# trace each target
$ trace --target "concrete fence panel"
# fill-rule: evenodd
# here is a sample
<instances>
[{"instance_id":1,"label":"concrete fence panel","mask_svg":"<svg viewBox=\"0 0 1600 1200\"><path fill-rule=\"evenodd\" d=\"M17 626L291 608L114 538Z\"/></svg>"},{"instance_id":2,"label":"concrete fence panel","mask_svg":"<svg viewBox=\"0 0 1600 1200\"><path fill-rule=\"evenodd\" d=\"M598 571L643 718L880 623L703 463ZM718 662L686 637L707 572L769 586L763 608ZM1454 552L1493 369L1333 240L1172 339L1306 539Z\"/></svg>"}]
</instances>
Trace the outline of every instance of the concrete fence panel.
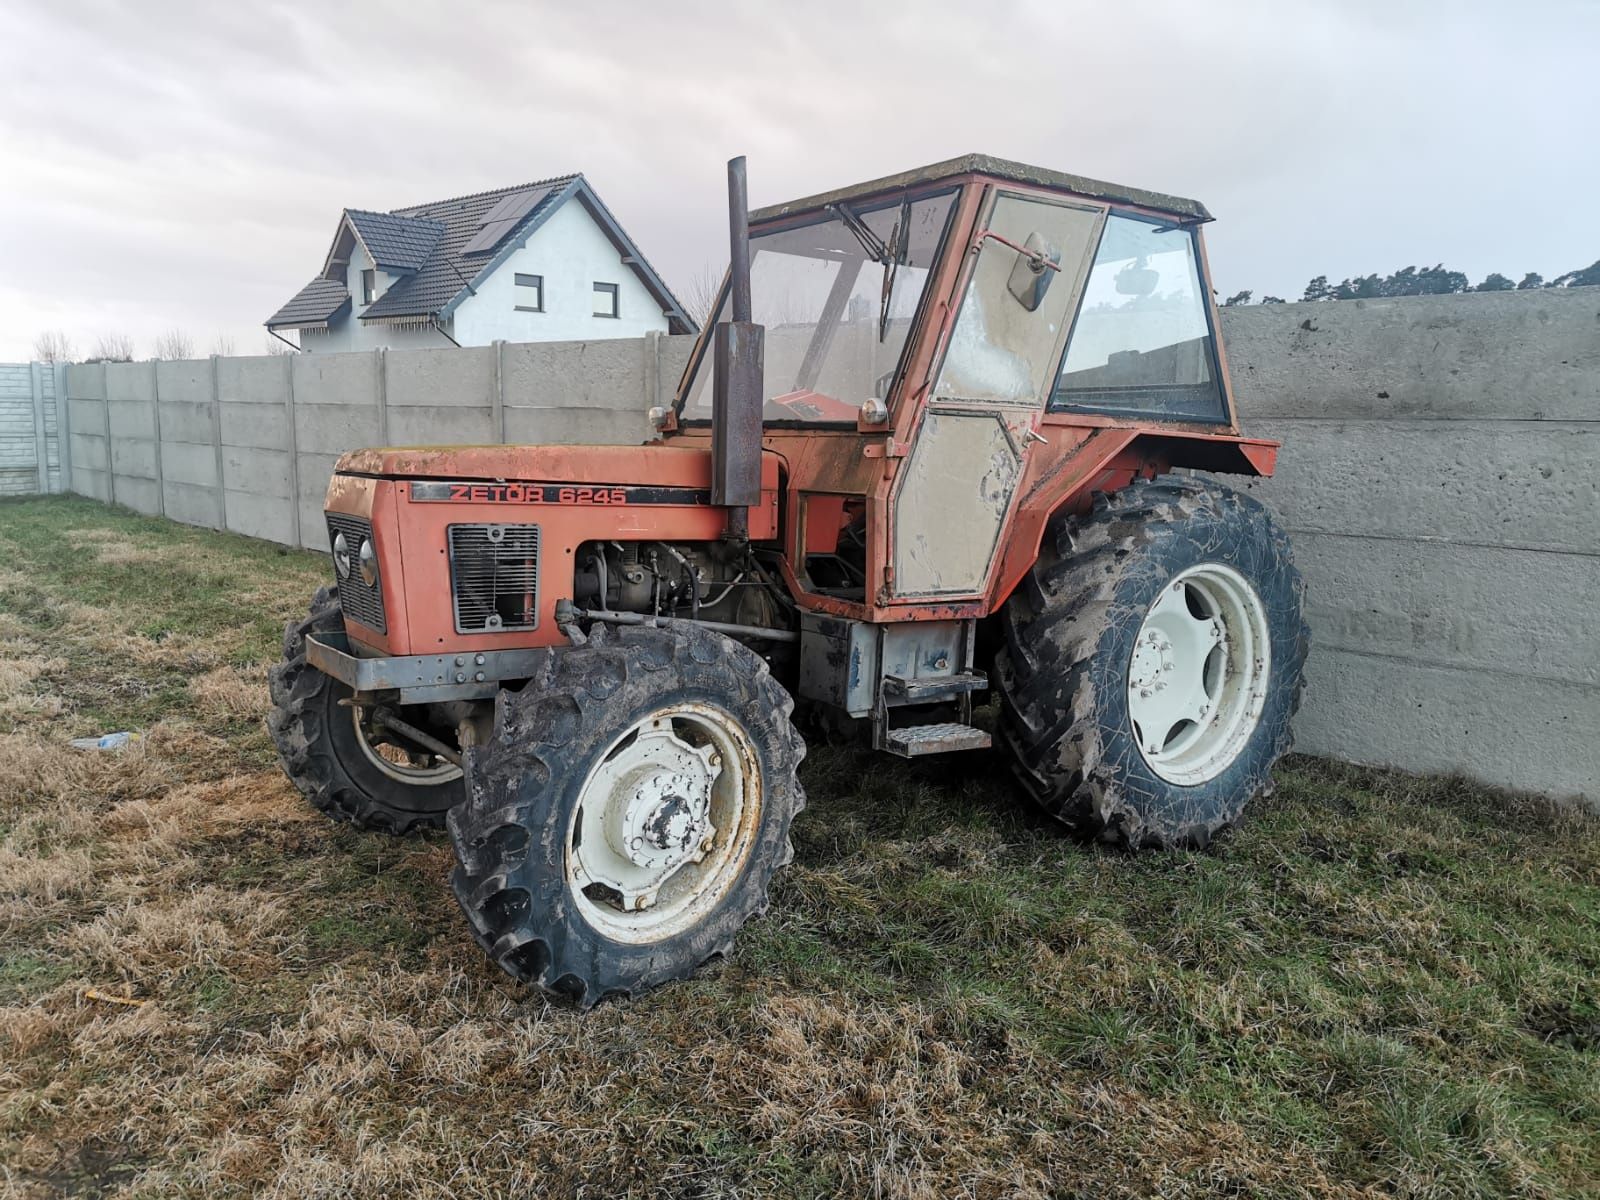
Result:
<instances>
[{"instance_id":1,"label":"concrete fence panel","mask_svg":"<svg viewBox=\"0 0 1600 1200\"><path fill-rule=\"evenodd\" d=\"M1509 787L1600 800L1600 634L1591 618L1600 580L1600 290L1552 291L1225 309L1223 328L1243 420L1249 432L1284 441L1276 477L1250 485L1289 526L1307 583L1313 647L1305 705L1296 725L1299 748L1347 760L1424 771L1456 771Z\"/></svg>"}]
</instances>

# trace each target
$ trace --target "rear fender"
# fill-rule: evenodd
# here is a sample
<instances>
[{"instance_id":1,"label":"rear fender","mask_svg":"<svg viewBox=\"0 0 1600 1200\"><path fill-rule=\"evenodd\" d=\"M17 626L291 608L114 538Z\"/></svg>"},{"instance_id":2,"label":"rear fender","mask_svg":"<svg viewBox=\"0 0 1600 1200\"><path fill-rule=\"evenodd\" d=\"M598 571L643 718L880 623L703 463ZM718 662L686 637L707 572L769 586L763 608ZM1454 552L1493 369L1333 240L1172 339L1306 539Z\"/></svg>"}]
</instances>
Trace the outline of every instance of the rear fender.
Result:
<instances>
[{"instance_id":1,"label":"rear fender","mask_svg":"<svg viewBox=\"0 0 1600 1200\"><path fill-rule=\"evenodd\" d=\"M1138 478L1153 478L1176 468L1263 477L1272 475L1280 443L1272 440L1182 431L1145 432L1121 427L1105 427L1091 431L1074 449L1030 481L1016 511L990 596L990 612L997 611L1037 561L1044 532L1058 514L1088 512L1096 492L1115 492Z\"/></svg>"}]
</instances>

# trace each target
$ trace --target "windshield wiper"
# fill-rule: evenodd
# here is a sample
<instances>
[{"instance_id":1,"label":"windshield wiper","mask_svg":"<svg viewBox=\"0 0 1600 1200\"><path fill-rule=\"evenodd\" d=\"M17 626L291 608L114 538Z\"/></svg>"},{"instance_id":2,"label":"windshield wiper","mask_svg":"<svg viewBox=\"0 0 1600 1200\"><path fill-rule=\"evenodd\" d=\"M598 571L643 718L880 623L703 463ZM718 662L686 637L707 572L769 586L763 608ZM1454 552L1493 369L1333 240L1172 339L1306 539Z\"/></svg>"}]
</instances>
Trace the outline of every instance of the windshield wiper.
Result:
<instances>
[{"instance_id":1,"label":"windshield wiper","mask_svg":"<svg viewBox=\"0 0 1600 1200\"><path fill-rule=\"evenodd\" d=\"M901 210L886 242L882 239L851 209L843 203L830 204L826 207L835 214L856 239L871 260L883 266L878 334L880 343L885 341L897 269L907 261L909 245L910 204L907 198L902 200Z\"/></svg>"}]
</instances>

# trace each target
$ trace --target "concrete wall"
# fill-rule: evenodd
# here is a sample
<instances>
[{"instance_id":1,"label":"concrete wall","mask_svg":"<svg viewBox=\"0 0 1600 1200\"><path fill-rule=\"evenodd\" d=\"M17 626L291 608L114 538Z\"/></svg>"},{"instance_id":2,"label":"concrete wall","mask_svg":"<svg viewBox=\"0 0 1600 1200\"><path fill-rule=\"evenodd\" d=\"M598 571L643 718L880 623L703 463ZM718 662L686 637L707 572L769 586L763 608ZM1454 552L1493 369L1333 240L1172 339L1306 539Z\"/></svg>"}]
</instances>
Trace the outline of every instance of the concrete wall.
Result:
<instances>
[{"instance_id":1,"label":"concrete wall","mask_svg":"<svg viewBox=\"0 0 1600 1200\"><path fill-rule=\"evenodd\" d=\"M324 550L323 501L335 461L345 451L363 446L499 442L636 443L648 437L647 409L670 398L693 339L654 336L596 342L507 344L459 349L389 349L343 354L292 355L73 366L65 371L71 430L71 491L176 520Z\"/></svg>"},{"instance_id":2,"label":"concrete wall","mask_svg":"<svg viewBox=\"0 0 1600 1200\"><path fill-rule=\"evenodd\" d=\"M57 392L65 367L47 363L0 364L0 495L25 495L63 491L60 451L57 423Z\"/></svg>"},{"instance_id":3,"label":"concrete wall","mask_svg":"<svg viewBox=\"0 0 1600 1200\"><path fill-rule=\"evenodd\" d=\"M1600 454L1600 288L1224 309L1223 333L1244 424L1250 433L1284 441L1276 477L1251 486L1289 526L1307 582L1313 640L1307 697L1296 727L1298 747L1311 753L1426 772L1459 772L1505 786L1600 801Z\"/></svg>"},{"instance_id":4,"label":"concrete wall","mask_svg":"<svg viewBox=\"0 0 1600 1200\"><path fill-rule=\"evenodd\" d=\"M1311 753L1420 771L1457 771L1507 787L1600 800L1600 479L1600 288L1225 309L1224 337L1246 431L1284 440L1276 479L1242 483L1275 508L1292 533L1308 584L1314 644L1297 746ZM645 409L671 396L693 339L657 337L597 342L510 344L484 348L72 368L69 374L72 490L147 506L155 478L168 516L324 549L321 500L336 454L359 445L472 441L634 442L646 437ZM152 441L152 389L159 391L160 440ZM105 470L108 418L116 473Z\"/></svg>"}]
</instances>

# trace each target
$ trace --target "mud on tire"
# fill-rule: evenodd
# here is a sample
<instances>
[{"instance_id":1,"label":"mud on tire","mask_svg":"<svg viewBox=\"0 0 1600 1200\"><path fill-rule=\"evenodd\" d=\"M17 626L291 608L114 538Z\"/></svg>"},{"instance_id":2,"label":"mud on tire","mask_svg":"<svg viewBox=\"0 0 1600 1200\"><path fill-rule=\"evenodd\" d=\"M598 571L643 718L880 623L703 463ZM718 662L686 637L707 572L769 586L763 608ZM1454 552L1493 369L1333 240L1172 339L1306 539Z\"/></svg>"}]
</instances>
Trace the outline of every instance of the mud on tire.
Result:
<instances>
[{"instance_id":1,"label":"mud on tire","mask_svg":"<svg viewBox=\"0 0 1600 1200\"><path fill-rule=\"evenodd\" d=\"M1290 718L1299 706L1310 633L1302 615L1303 585L1286 536L1259 502L1209 479L1168 475L1096 497L1091 514L1058 519L1047 532L1038 562L1005 606L1001 622L1004 639L995 662L1003 748L1023 789L1046 812L1088 835L1134 847L1201 847L1238 819L1247 802L1269 790L1271 766L1290 748ZM1258 723L1232 761L1216 776L1188 786L1172 783L1152 769L1133 734L1128 689L1135 640L1156 596L1182 571L1203 563L1220 564L1244 576L1261 601L1271 653Z\"/></svg>"},{"instance_id":2,"label":"mud on tire","mask_svg":"<svg viewBox=\"0 0 1600 1200\"><path fill-rule=\"evenodd\" d=\"M443 824L445 812L465 795L461 774L435 783L404 783L374 766L357 734L351 710L338 702L353 695L346 686L312 666L306 661L305 638L308 632L341 632L344 626L336 588L323 587L314 594L307 617L286 627L283 660L268 673L273 707L267 722L286 773L314 807L335 819L396 835Z\"/></svg>"},{"instance_id":3,"label":"mud on tire","mask_svg":"<svg viewBox=\"0 0 1600 1200\"><path fill-rule=\"evenodd\" d=\"M629 995L690 975L713 957L727 954L737 931L748 919L766 911L771 877L794 856L788 833L805 797L795 773L806 749L790 718L794 703L753 650L720 635L690 626L609 629L597 626L586 644L549 650L540 668L519 692L500 692L491 737L467 753L468 797L447 820L458 860L451 885L481 947L510 975L585 1008L608 996ZM650 940L631 940L592 915L597 911L570 877L571 838L591 773L658 712L704 705L732 719L753 750L759 804L747 833L748 849L689 918Z\"/></svg>"}]
</instances>

